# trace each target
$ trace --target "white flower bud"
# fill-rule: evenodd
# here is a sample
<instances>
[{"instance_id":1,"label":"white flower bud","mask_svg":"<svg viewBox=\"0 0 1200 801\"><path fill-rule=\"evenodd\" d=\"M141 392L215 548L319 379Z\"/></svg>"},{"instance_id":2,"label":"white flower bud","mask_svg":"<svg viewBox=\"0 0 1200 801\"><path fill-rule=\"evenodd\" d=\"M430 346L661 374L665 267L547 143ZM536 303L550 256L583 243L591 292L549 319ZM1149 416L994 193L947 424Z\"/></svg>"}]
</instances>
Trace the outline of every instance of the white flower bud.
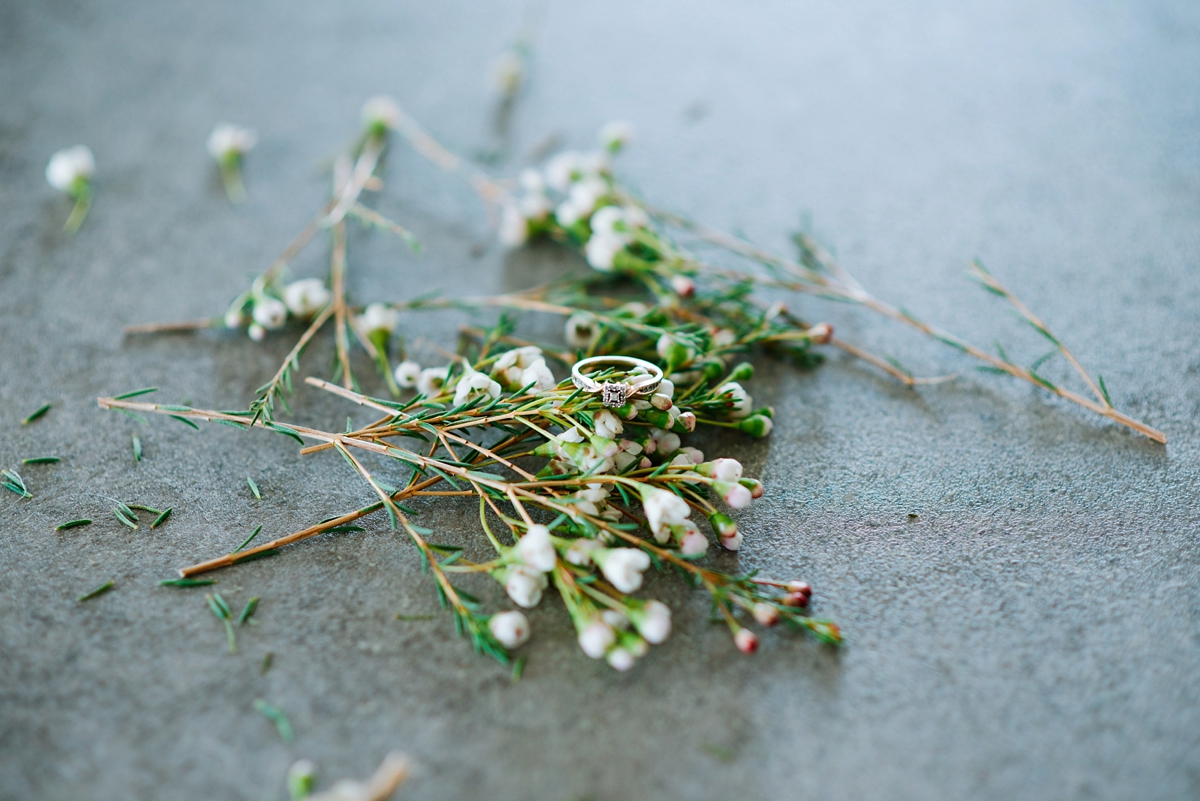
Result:
<instances>
[{"instance_id":1,"label":"white flower bud","mask_svg":"<svg viewBox=\"0 0 1200 801\"><path fill-rule=\"evenodd\" d=\"M627 121L610 121L600 129L599 138L601 146L610 151L615 152L621 149L631 141L633 136L633 128Z\"/></svg>"},{"instance_id":2,"label":"white flower bud","mask_svg":"<svg viewBox=\"0 0 1200 801\"><path fill-rule=\"evenodd\" d=\"M590 215L601 198L608 194L610 186L604 181L594 177L588 177L572 185L569 194L569 201L579 212L581 217Z\"/></svg>"},{"instance_id":3,"label":"white flower bud","mask_svg":"<svg viewBox=\"0 0 1200 801\"><path fill-rule=\"evenodd\" d=\"M505 580L505 590L514 603L525 608L533 608L540 602L544 589L549 585L544 573L526 565L518 564L508 567Z\"/></svg>"},{"instance_id":4,"label":"white flower bud","mask_svg":"<svg viewBox=\"0 0 1200 801\"><path fill-rule=\"evenodd\" d=\"M727 550L734 551L739 550L743 540L743 534L739 531L735 531L731 536L720 536L720 545Z\"/></svg>"},{"instance_id":5,"label":"white flower bud","mask_svg":"<svg viewBox=\"0 0 1200 801\"><path fill-rule=\"evenodd\" d=\"M488 625L493 636L506 648L516 648L528 641L531 633L531 629L527 619L523 613L516 611L505 611L493 615L490 619Z\"/></svg>"},{"instance_id":6,"label":"white flower bud","mask_svg":"<svg viewBox=\"0 0 1200 801\"><path fill-rule=\"evenodd\" d=\"M224 317L224 323L227 328L235 329L241 327L246 320L240 308L230 308L226 313Z\"/></svg>"},{"instance_id":7,"label":"white flower bud","mask_svg":"<svg viewBox=\"0 0 1200 801\"><path fill-rule=\"evenodd\" d=\"M287 308L283 302L273 297L262 297L255 301L253 309L253 319L257 324L266 329L277 329L283 326L287 318Z\"/></svg>"},{"instance_id":8,"label":"white flower bud","mask_svg":"<svg viewBox=\"0 0 1200 801\"><path fill-rule=\"evenodd\" d=\"M230 123L221 123L216 126L210 134L206 143L209 154L218 162L222 162L233 156L240 156L254 147L258 138L256 131Z\"/></svg>"},{"instance_id":9,"label":"white flower bud","mask_svg":"<svg viewBox=\"0 0 1200 801\"><path fill-rule=\"evenodd\" d=\"M498 235L502 244L510 248L516 248L526 243L529 233L528 221L517 206L511 203L506 203L501 207L499 230Z\"/></svg>"},{"instance_id":10,"label":"white flower bud","mask_svg":"<svg viewBox=\"0 0 1200 801\"><path fill-rule=\"evenodd\" d=\"M422 371L420 365L413 361L404 361L397 365L394 371L394 378L398 386L402 388L409 389L416 386L420 378Z\"/></svg>"},{"instance_id":11,"label":"white flower bud","mask_svg":"<svg viewBox=\"0 0 1200 801\"><path fill-rule=\"evenodd\" d=\"M301 318L310 317L330 302L332 295L320 279L312 278L299 280L287 285L284 289L284 303L293 314Z\"/></svg>"},{"instance_id":12,"label":"white flower bud","mask_svg":"<svg viewBox=\"0 0 1200 801\"><path fill-rule=\"evenodd\" d=\"M91 150L83 144L55 152L49 161L45 171L46 180L53 188L71 194L78 179L88 180L95 172L95 161Z\"/></svg>"},{"instance_id":13,"label":"white flower bud","mask_svg":"<svg viewBox=\"0 0 1200 801\"><path fill-rule=\"evenodd\" d=\"M570 546L564 554L564 559L569 563L576 566L584 566L591 563L591 553L602 546L597 541L589 539L576 539Z\"/></svg>"},{"instance_id":14,"label":"white flower bud","mask_svg":"<svg viewBox=\"0 0 1200 801\"><path fill-rule=\"evenodd\" d=\"M399 321L399 311L381 303L372 303L367 306L360 319L363 329L369 333L378 332L385 332L389 334L395 329Z\"/></svg>"},{"instance_id":15,"label":"white flower bud","mask_svg":"<svg viewBox=\"0 0 1200 801\"><path fill-rule=\"evenodd\" d=\"M589 348L600 338L601 328L596 318L590 314L581 312L571 315L567 320L565 326L565 337L568 345L574 348L583 349Z\"/></svg>"},{"instance_id":16,"label":"white flower bud","mask_svg":"<svg viewBox=\"0 0 1200 801\"><path fill-rule=\"evenodd\" d=\"M685 533L680 542L680 548L683 555L688 556L698 556L707 552L708 546L708 540L693 524Z\"/></svg>"},{"instance_id":17,"label":"white flower bud","mask_svg":"<svg viewBox=\"0 0 1200 801\"><path fill-rule=\"evenodd\" d=\"M660 383L655 393L665 395L668 399L673 399L675 388L674 384L671 380L664 378Z\"/></svg>"},{"instance_id":18,"label":"white flower bud","mask_svg":"<svg viewBox=\"0 0 1200 801\"><path fill-rule=\"evenodd\" d=\"M601 561L601 570L605 578L618 590L625 593L633 592L641 587L643 580L643 573L651 564L650 558L644 551L634 548L617 548L609 550L601 556L594 557Z\"/></svg>"},{"instance_id":19,"label":"white flower bud","mask_svg":"<svg viewBox=\"0 0 1200 801\"><path fill-rule=\"evenodd\" d=\"M541 348L534 346L524 346L506 351L495 361L493 371L504 371L513 366L523 369L533 365L536 361L544 359Z\"/></svg>"},{"instance_id":20,"label":"white flower bud","mask_svg":"<svg viewBox=\"0 0 1200 801\"><path fill-rule=\"evenodd\" d=\"M646 603L634 618L634 624L639 634L649 642L655 644L660 644L668 638L671 630L671 611L669 607L657 600L651 600Z\"/></svg>"},{"instance_id":21,"label":"white flower bud","mask_svg":"<svg viewBox=\"0 0 1200 801\"><path fill-rule=\"evenodd\" d=\"M752 399L740 383L731 381L719 386L715 392L716 396L724 396L731 405L731 418L744 418L752 412Z\"/></svg>"},{"instance_id":22,"label":"white flower bud","mask_svg":"<svg viewBox=\"0 0 1200 801\"><path fill-rule=\"evenodd\" d=\"M501 390L500 384L485 374L472 370L460 378L455 390L454 405L458 406L464 404L477 397L482 396L492 399L499 397Z\"/></svg>"},{"instance_id":23,"label":"white flower bud","mask_svg":"<svg viewBox=\"0 0 1200 801\"><path fill-rule=\"evenodd\" d=\"M544 573L553 570L557 563L557 552L548 527L540 524L530 525L524 536L518 541L517 548L518 555L524 564Z\"/></svg>"},{"instance_id":24,"label":"white flower bud","mask_svg":"<svg viewBox=\"0 0 1200 801\"><path fill-rule=\"evenodd\" d=\"M714 482L713 488L720 492L725 503L732 509L743 509L750 505L752 498L750 490L740 484L735 482L726 484L726 482Z\"/></svg>"},{"instance_id":25,"label":"white flower bud","mask_svg":"<svg viewBox=\"0 0 1200 801\"><path fill-rule=\"evenodd\" d=\"M540 394L552 391L557 387L557 381L544 360L540 358L521 372L519 379L516 383L521 387L530 386L529 391L536 394Z\"/></svg>"},{"instance_id":26,"label":"white flower bud","mask_svg":"<svg viewBox=\"0 0 1200 801\"><path fill-rule=\"evenodd\" d=\"M428 397L433 397L441 394L448 376L449 367L434 367L421 370L416 384L418 392Z\"/></svg>"},{"instance_id":27,"label":"white flower bud","mask_svg":"<svg viewBox=\"0 0 1200 801\"><path fill-rule=\"evenodd\" d=\"M380 95L368 99L361 110L363 123L369 127L381 127L394 130L398 125L401 117L401 111L397 103L391 97Z\"/></svg>"},{"instance_id":28,"label":"white flower bud","mask_svg":"<svg viewBox=\"0 0 1200 801\"><path fill-rule=\"evenodd\" d=\"M673 404L672 398L660 392L656 392L651 396L650 403L654 408L664 411L671 408Z\"/></svg>"},{"instance_id":29,"label":"white flower bud","mask_svg":"<svg viewBox=\"0 0 1200 801\"><path fill-rule=\"evenodd\" d=\"M597 270L607 272L612 271L614 267L616 256L624 250L627 243L625 238L610 234L595 234L590 238L585 247L585 256L589 266Z\"/></svg>"},{"instance_id":30,"label":"white flower bud","mask_svg":"<svg viewBox=\"0 0 1200 801\"><path fill-rule=\"evenodd\" d=\"M764 626L774 626L780 621L780 615L778 609L772 605L762 602L757 602L752 609L752 614L755 620L760 624Z\"/></svg>"},{"instance_id":31,"label":"white flower bud","mask_svg":"<svg viewBox=\"0 0 1200 801\"><path fill-rule=\"evenodd\" d=\"M594 415L593 419L596 435L602 437L609 439L614 439L624 431L623 425L619 418L606 408Z\"/></svg>"},{"instance_id":32,"label":"white flower bud","mask_svg":"<svg viewBox=\"0 0 1200 801\"><path fill-rule=\"evenodd\" d=\"M648 488L643 491L643 507L646 514L648 524L656 540L661 543L666 542L670 536L669 526L682 524L690 514L690 508L684 500L670 491L658 488Z\"/></svg>"},{"instance_id":33,"label":"white flower bud","mask_svg":"<svg viewBox=\"0 0 1200 801\"><path fill-rule=\"evenodd\" d=\"M735 635L735 644L739 651L745 654L752 654L758 649L759 643L758 636L748 629L742 628Z\"/></svg>"},{"instance_id":34,"label":"white flower bud","mask_svg":"<svg viewBox=\"0 0 1200 801\"><path fill-rule=\"evenodd\" d=\"M580 170L580 157L578 153L571 151L567 151L557 155L549 161L545 170L546 182L554 189L560 192L566 192Z\"/></svg>"},{"instance_id":35,"label":"white flower bud","mask_svg":"<svg viewBox=\"0 0 1200 801\"><path fill-rule=\"evenodd\" d=\"M602 620L595 620L587 625L578 635L578 641L581 648L588 657L595 659L601 659L616 640L614 629Z\"/></svg>"},{"instance_id":36,"label":"white flower bud","mask_svg":"<svg viewBox=\"0 0 1200 801\"><path fill-rule=\"evenodd\" d=\"M630 670L635 665L635 658L629 651L623 648L617 647L608 651L606 655L606 660L610 666L618 671L623 672Z\"/></svg>"},{"instance_id":37,"label":"white flower bud","mask_svg":"<svg viewBox=\"0 0 1200 801\"><path fill-rule=\"evenodd\" d=\"M619 206L607 205L596 210L592 216L589 224L594 236L612 236L622 233L618 229L618 224L623 223L624 217L622 210Z\"/></svg>"},{"instance_id":38,"label":"white flower bud","mask_svg":"<svg viewBox=\"0 0 1200 801\"><path fill-rule=\"evenodd\" d=\"M687 298L691 297L695 294L696 286L695 281L687 276L677 275L672 277L670 282L673 290L682 297Z\"/></svg>"},{"instance_id":39,"label":"white flower bud","mask_svg":"<svg viewBox=\"0 0 1200 801\"><path fill-rule=\"evenodd\" d=\"M606 609L601 614L601 619L615 630L623 630L628 628L629 622L625 615L613 609Z\"/></svg>"},{"instance_id":40,"label":"white flower bud","mask_svg":"<svg viewBox=\"0 0 1200 801\"><path fill-rule=\"evenodd\" d=\"M253 323L248 327L247 332L248 336L255 342L260 342L264 340L266 335L266 329L257 323Z\"/></svg>"}]
</instances>

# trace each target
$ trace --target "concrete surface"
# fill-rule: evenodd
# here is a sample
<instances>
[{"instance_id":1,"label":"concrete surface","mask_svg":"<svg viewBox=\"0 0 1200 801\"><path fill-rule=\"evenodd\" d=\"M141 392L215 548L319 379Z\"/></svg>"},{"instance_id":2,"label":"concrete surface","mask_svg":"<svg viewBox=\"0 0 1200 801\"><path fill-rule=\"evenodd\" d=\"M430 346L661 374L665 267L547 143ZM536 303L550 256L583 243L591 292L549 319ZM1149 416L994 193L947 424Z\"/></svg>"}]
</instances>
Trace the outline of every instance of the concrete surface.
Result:
<instances>
[{"instance_id":1,"label":"concrete surface","mask_svg":"<svg viewBox=\"0 0 1200 801\"><path fill-rule=\"evenodd\" d=\"M737 655L723 630L705 624L706 601L667 578L649 588L677 608L677 634L627 676L582 658L555 603L536 610L528 670L519 685L452 635L451 620L399 621L395 614L433 614L437 603L412 551L376 520L365 534L333 536L218 576L232 604L261 595L258 622L232 657L199 591L156 587L173 567L227 550L257 524L278 535L368 497L333 456L301 460L285 439L130 420L98 411L95 396L152 384L198 405L243 406L288 345L217 336L122 339L123 324L210 316L271 258L325 196L320 161L349 138L366 95L391 92L455 147L468 152L489 144L487 67L518 29L518 3L3 2L0 13L0 462L58 453L62 464L23 470L35 498L0 497L0 796L6 799L263 799L282 796L282 773L300 755L315 759L325 780L368 774L390 748L410 751L421 767L399 797L417 799L1179 799L1200 797L1200 557L1196 546L1200 386L1200 14L1195 3L549 3L513 134L520 151L552 131L579 147L610 117L632 120L639 138L620 169L652 198L780 248L802 214L870 288L985 345L1000 337L1024 361L1044 346L963 276L967 260L979 255L1105 378L1118 405L1170 434L1164 449L1026 387L975 372L957 354L852 310L800 299L797 308L926 375L961 370L957 383L911 392L839 356L811 374L766 365L752 392L780 410L770 441L708 440L706 446L743 457L769 490L746 515L740 565L813 582L818 612L841 622L849 642L839 654L792 636L770 634L754 659ZM428 247L420 260L378 235L356 234L351 245L355 297L404 297L438 287L455 292L521 287L576 265L553 248L506 256L492 244L473 198L407 153L393 154L379 208L414 228ZM68 207L41 178L50 153L83 141L99 162L95 209L76 238L59 232ZM235 210L222 199L203 145L211 126L226 119L257 127L263 137L245 169L251 201ZM175 507L164 529L128 531L108 513L114 498ZM426 516L447 539L471 539L473 509L441 506ZM287 710L298 736L288 747L250 706L260 696ZM302 391L300 418L337 425L346 408ZM405 320L408 337L448 338L460 318ZM116 591L82 605L74 598L110 578ZM324 257L318 246L295 266L315 275ZM86 515L92 527L56 534L54 524ZM305 370L322 374L331 354L317 346ZM56 405L38 424L19 420L47 399ZM137 427L147 456L135 465L128 441ZM261 503L245 490L247 473L264 489Z\"/></svg>"}]
</instances>

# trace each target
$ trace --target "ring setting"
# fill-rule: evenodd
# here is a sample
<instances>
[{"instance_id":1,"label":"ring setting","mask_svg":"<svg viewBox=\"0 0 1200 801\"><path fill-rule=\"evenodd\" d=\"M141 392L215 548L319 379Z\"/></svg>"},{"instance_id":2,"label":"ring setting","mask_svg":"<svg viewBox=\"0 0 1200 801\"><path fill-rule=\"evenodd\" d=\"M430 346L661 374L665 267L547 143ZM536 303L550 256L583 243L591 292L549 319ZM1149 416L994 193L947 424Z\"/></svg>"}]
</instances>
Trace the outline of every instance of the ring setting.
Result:
<instances>
[{"instance_id":1,"label":"ring setting","mask_svg":"<svg viewBox=\"0 0 1200 801\"><path fill-rule=\"evenodd\" d=\"M604 406L612 408L622 406L635 396L650 395L659 387L664 377L661 369L652 363L638 358L622 356L595 356L578 361L572 368L572 381L577 388L590 393L599 395ZM633 381L597 381L587 374L586 370L603 366L618 366L627 368L626 372L632 374Z\"/></svg>"}]
</instances>

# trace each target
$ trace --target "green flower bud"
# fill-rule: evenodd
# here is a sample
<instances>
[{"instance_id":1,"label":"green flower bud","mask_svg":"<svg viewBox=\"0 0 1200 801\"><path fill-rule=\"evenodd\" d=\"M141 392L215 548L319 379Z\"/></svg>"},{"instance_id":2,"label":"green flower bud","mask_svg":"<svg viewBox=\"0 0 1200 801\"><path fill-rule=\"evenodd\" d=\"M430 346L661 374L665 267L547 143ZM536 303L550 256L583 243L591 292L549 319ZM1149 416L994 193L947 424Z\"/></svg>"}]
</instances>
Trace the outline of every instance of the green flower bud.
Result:
<instances>
[{"instance_id":1,"label":"green flower bud","mask_svg":"<svg viewBox=\"0 0 1200 801\"><path fill-rule=\"evenodd\" d=\"M726 514L720 512L716 512L709 516L710 523L717 534L722 537L732 537L737 533L738 529L736 522Z\"/></svg>"},{"instance_id":2,"label":"green flower bud","mask_svg":"<svg viewBox=\"0 0 1200 801\"><path fill-rule=\"evenodd\" d=\"M771 418L760 414L753 414L740 422L739 426L740 430L757 438L761 438L769 435L773 427L773 422Z\"/></svg>"},{"instance_id":3,"label":"green flower bud","mask_svg":"<svg viewBox=\"0 0 1200 801\"><path fill-rule=\"evenodd\" d=\"M747 381L753 378L754 374L754 367L748 362L742 362L734 367L727 378L728 381Z\"/></svg>"},{"instance_id":4,"label":"green flower bud","mask_svg":"<svg viewBox=\"0 0 1200 801\"><path fill-rule=\"evenodd\" d=\"M668 430L672 428L672 418L669 412L657 409L653 408L640 411L640 414L642 418L657 428Z\"/></svg>"}]
</instances>

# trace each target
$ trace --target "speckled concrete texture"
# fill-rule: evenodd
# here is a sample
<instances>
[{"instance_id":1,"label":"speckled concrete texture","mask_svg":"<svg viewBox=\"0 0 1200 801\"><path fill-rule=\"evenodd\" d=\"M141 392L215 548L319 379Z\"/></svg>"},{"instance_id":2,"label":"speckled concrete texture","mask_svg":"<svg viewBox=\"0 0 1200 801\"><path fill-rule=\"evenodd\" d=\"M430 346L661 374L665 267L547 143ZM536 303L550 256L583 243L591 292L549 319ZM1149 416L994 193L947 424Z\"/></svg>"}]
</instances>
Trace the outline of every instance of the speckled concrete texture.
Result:
<instances>
[{"instance_id":1,"label":"speckled concrete texture","mask_svg":"<svg viewBox=\"0 0 1200 801\"><path fill-rule=\"evenodd\" d=\"M812 373L764 362L750 390L779 411L770 439L704 438L706 450L739 456L766 481L767 495L742 517L746 548L719 563L813 582L816 611L844 626L843 651L773 632L753 659L737 654L723 628L706 624L706 601L665 576L646 589L676 608L676 635L625 676L582 657L555 602L535 610L528 668L520 684L454 636L450 619L397 620L436 612L436 597L412 550L376 519L367 532L326 537L217 577L231 604L263 598L233 657L200 591L158 588L175 567L229 550L260 522L274 536L366 501L369 494L329 454L300 458L288 440L214 427L197 433L164 419L145 425L97 410L94 397L150 384L198 406L244 406L289 345L221 335L123 339L123 324L213 316L279 250L325 197L324 160L352 136L365 97L390 92L457 150L476 153L490 144L489 63L517 34L518 3L0 2L0 462L53 453L64 462L22 470L35 498L0 497L0 797L7 799L281 799L285 768L301 755L317 761L324 781L368 774L389 749L406 749L420 763L403 799L1182 799L1200 796L1200 553L1197 547L1200 359L1200 8L1190 2L760 3L549 3L542 18L531 80L513 119L517 155L551 132L579 148L611 117L630 119L639 137L619 169L650 198L781 249L802 218L876 294L987 346L999 338L1019 360L1037 359L1046 345L964 277L976 256L1032 305L1110 387L1115 403L1171 436L1163 448L1025 386L976 372L957 353L847 307L798 298L794 308L924 375L960 373L955 383L911 391L838 354ZM479 203L409 152L393 152L378 208L412 228L427 246L419 259L376 232L351 237L351 292L358 298L487 292L527 286L580 265L553 247L507 254L491 243ZM83 141L96 152L95 210L74 239L59 232L69 207L41 177L51 152ZM226 119L258 128L262 140L246 161L249 202L235 210L224 200L203 144L211 126ZM474 542L473 506L428 505L424 519L449 541ZM129 531L111 517L114 498L175 508L166 527ZM302 388L297 417L333 427L354 410ZM405 335L449 342L462 317L406 318ZM288 712L297 734L289 747L250 706L262 696ZM325 257L320 244L293 265L299 275L317 274ZM325 374L330 348L315 346L304 371ZM83 605L74 598L110 578L117 589ZM56 534L54 524L85 515L94 526ZM19 420L46 400L55 408L32 426ZM129 451L134 429L146 447L139 465ZM498 586L467 584L498 604ZM248 473L264 491L258 502L245 490Z\"/></svg>"}]
</instances>

